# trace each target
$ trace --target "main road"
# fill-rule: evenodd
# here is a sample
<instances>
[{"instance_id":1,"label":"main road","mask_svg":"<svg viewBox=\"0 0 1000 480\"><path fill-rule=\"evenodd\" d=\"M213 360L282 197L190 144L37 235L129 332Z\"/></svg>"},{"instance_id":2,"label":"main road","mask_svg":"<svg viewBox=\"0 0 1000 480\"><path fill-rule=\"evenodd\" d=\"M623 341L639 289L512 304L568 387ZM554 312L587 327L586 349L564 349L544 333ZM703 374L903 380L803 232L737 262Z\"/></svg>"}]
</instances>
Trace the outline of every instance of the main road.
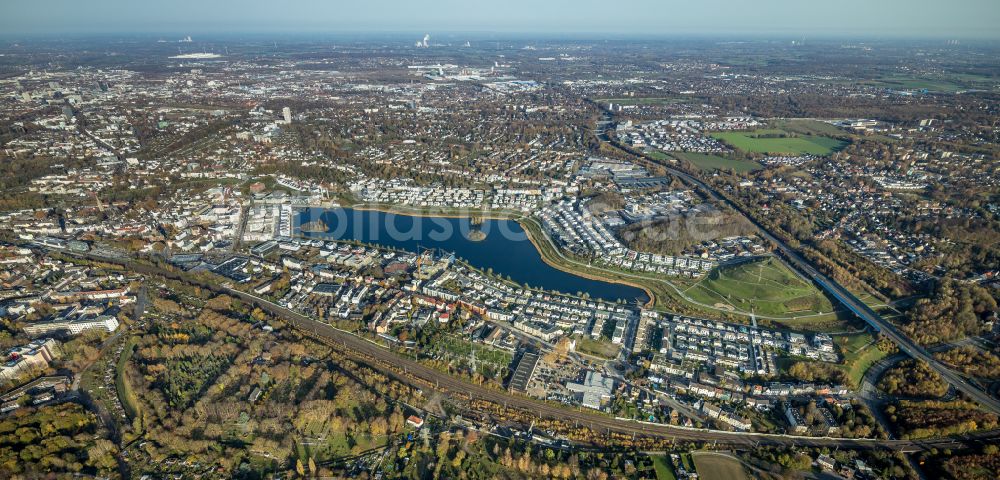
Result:
<instances>
[{"instance_id":1,"label":"main road","mask_svg":"<svg viewBox=\"0 0 1000 480\"><path fill-rule=\"evenodd\" d=\"M957 389L989 410L1000 414L1000 400L986 392L970 384L961 376L938 361L924 348L913 341L843 286L819 271L797 252L750 215L738 204L719 192L696 176L661 163L614 142L610 142L611 145L634 155L638 155L650 162L662 167L671 174L702 189L716 200L729 206L742 215L755 226L761 236L775 245L781 257L793 268L811 279L822 289L832 296L875 330L883 334L897 345L900 350L911 357L925 362L943 378Z\"/></svg>"},{"instance_id":2,"label":"main road","mask_svg":"<svg viewBox=\"0 0 1000 480\"><path fill-rule=\"evenodd\" d=\"M420 388L431 388L448 395L459 396L472 400L482 400L519 409L541 418L553 419L586 427L597 432L610 432L629 435L637 434L679 441L714 442L748 448L764 445L800 445L860 449L886 449L904 452L913 452L936 448L958 448L967 442L1000 437L1000 431L983 432L959 437L944 437L920 440L898 440L856 439L735 432L680 427L611 417L584 409L579 410L479 385L437 370L398 354L370 340L309 317L263 298L222 285L211 283L159 267L123 258L113 258L88 254L73 254L85 258L122 265L131 272L160 276L196 285L214 292L232 295L287 321L294 327L339 350L345 354L402 382Z\"/></svg>"}]
</instances>

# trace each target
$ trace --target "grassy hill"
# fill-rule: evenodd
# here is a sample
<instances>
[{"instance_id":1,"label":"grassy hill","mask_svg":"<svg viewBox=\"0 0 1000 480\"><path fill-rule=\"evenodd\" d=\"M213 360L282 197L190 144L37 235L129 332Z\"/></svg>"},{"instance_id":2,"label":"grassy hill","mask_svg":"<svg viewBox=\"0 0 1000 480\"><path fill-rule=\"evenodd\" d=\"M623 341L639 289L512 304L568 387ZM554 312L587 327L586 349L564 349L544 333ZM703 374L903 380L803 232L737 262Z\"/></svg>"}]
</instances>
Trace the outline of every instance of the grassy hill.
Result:
<instances>
[{"instance_id":1,"label":"grassy hill","mask_svg":"<svg viewBox=\"0 0 1000 480\"><path fill-rule=\"evenodd\" d=\"M797 276L773 256L761 259L718 267L688 289L685 294L698 301L712 305L728 306L745 311L753 310L762 315L806 314L832 311L833 307L829 300L811 283Z\"/></svg>"}]
</instances>

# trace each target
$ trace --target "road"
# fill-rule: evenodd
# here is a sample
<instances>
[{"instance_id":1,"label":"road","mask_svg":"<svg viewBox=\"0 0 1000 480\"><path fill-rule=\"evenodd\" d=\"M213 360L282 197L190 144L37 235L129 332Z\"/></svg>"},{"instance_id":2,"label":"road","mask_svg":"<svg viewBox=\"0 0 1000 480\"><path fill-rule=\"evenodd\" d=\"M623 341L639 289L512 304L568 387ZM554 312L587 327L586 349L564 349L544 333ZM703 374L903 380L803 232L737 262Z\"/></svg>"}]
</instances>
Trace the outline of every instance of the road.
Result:
<instances>
[{"instance_id":1,"label":"road","mask_svg":"<svg viewBox=\"0 0 1000 480\"><path fill-rule=\"evenodd\" d=\"M119 264L136 273L160 276L194 284L211 291L235 296L285 320L294 327L335 348L339 349L345 354L402 382L424 389L432 389L447 395L458 396L474 400L483 400L533 413L540 418L554 419L587 427L595 431L646 435L678 441L708 441L755 449L758 445L792 445L860 449L886 449L904 452L915 452L935 448L959 448L966 442L1000 436L1000 431L982 432L961 437L947 437L919 440L898 440L854 439L734 432L689 428L614 418L584 409L576 410L472 383L439 371L393 352L370 340L313 319L265 299L221 285L193 279L179 273L125 259L102 257L89 254L76 254L94 260Z\"/></svg>"},{"instance_id":2,"label":"road","mask_svg":"<svg viewBox=\"0 0 1000 480\"><path fill-rule=\"evenodd\" d=\"M700 188L720 203L724 203L747 218L755 227L761 236L775 245L781 258L791 267L812 280L821 288L861 319L895 343L900 350L912 358L924 361L946 381L984 407L996 413L1000 413L1000 401L987 392L968 383L964 378L935 359L930 352L913 341L840 284L817 270L794 249L777 237L734 202L698 178L685 172L643 156L642 158L660 165L669 173L687 182ZM635 153L613 142L611 144L630 153Z\"/></svg>"},{"instance_id":3,"label":"road","mask_svg":"<svg viewBox=\"0 0 1000 480\"><path fill-rule=\"evenodd\" d=\"M903 353L896 353L880 360L868 368L863 377L856 397L867 405L875 417L887 432L891 432L891 425L885 417L883 412L884 408L891 400L899 399L880 392L877 387L878 383L886 371L910 357ZM954 342L936 345L930 349L932 353L942 351L971 343L974 341L971 337ZM953 386L944 397L940 400L952 400L955 394L955 390Z\"/></svg>"}]
</instances>

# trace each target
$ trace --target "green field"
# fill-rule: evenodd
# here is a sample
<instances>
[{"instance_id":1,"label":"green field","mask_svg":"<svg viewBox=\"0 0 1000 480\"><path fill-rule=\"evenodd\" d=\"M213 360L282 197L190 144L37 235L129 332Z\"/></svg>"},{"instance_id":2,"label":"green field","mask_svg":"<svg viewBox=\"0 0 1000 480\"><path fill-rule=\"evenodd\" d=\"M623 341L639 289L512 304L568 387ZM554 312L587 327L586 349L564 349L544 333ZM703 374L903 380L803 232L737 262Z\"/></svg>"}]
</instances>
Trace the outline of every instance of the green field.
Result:
<instances>
[{"instance_id":1,"label":"green field","mask_svg":"<svg viewBox=\"0 0 1000 480\"><path fill-rule=\"evenodd\" d=\"M707 480L750 480L742 464L736 459L724 454L705 452L697 452L692 455L699 478Z\"/></svg>"},{"instance_id":2,"label":"green field","mask_svg":"<svg viewBox=\"0 0 1000 480\"><path fill-rule=\"evenodd\" d=\"M661 151L650 148L645 151L645 154L654 159L660 161L665 161L670 159L670 156Z\"/></svg>"},{"instance_id":3,"label":"green field","mask_svg":"<svg viewBox=\"0 0 1000 480\"><path fill-rule=\"evenodd\" d=\"M828 137L811 135L776 137L760 137L771 135L789 135L785 130L768 129L749 132L719 132L710 134L715 138L720 140L739 150L750 152L789 155L800 155L809 154L819 156L825 156L843 147L847 142Z\"/></svg>"},{"instance_id":4,"label":"green field","mask_svg":"<svg viewBox=\"0 0 1000 480\"><path fill-rule=\"evenodd\" d=\"M755 162L743 160L729 159L715 155L699 153L690 153L674 152L672 155L682 160L686 160L702 170L732 170L738 173L743 173L753 171L762 168L760 164Z\"/></svg>"},{"instance_id":5,"label":"green field","mask_svg":"<svg viewBox=\"0 0 1000 480\"><path fill-rule=\"evenodd\" d=\"M953 93L970 88L978 87L981 88L990 88L988 77L979 77L978 80L985 80L985 85L979 85L983 82L965 82L958 78L940 77L922 77L888 76L875 80L862 83L885 88L908 91L909 90L926 90L931 92L948 93Z\"/></svg>"},{"instance_id":6,"label":"green field","mask_svg":"<svg viewBox=\"0 0 1000 480\"><path fill-rule=\"evenodd\" d=\"M889 354L876 347L874 337L868 333L860 333L862 334L833 336L834 341L839 347L844 356L842 367L846 372L851 384L855 386L860 385L865 372L874 364Z\"/></svg>"},{"instance_id":7,"label":"green field","mask_svg":"<svg viewBox=\"0 0 1000 480\"><path fill-rule=\"evenodd\" d=\"M653 465L657 480L676 480L676 477L667 457L661 456L652 456Z\"/></svg>"},{"instance_id":8,"label":"green field","mask_svg":"<svg viewBox=\"0 0 1000 480\"><path fill-rule=\"evenodd\" d=\"M622 105L663 105L679 103L686 101L688 99L681 97L627 97L623 98L608 98L596 99L593 101L603 104L612 103Z\"/></svg>"},{"instance_id":9,"label":"green field","mask_svg":"<svg viewBox=\"0 0 1000 480\"><path fill-rule=\"evenodd\" d=\"M832 124L815 120L801 119L769 120L769 125L774 129L802 135L813 135L835 137L849 135L849 133Z\"/></svg>"},{"instance_id":10,"label":"green field","mask_svg":"<svg viewBox=\"0 0 1000 480\"><path fill-rule=\"evenodd\" d=\"M796 275L773 256L762 259L717 267L685 291L686 295L702 303L724 307L728 306L734 309L744 311L754 311L763 315L780 315L832 312L833 307L829 300L811 283L804 280Z\"/></svg>"}]
</instances>

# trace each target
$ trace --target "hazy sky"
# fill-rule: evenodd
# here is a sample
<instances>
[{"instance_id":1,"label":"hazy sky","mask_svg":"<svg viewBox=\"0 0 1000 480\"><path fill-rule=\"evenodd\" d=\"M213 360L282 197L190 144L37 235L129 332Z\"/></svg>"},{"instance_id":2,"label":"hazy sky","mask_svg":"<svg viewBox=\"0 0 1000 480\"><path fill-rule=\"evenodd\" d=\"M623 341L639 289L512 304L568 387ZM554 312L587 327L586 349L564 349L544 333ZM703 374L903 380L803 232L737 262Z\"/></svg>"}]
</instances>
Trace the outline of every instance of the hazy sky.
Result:
<instances>
[{"instance_id":1,"label":"hazy sky","mask_svg":"<svg viewBox=\"0 0 1000 480\"><path fill-rule=\"evenodd\" d=\"M713 35L822 36L1000 38L1000 0L578 0L163 0L0 0L0 34L119 33L297 32L310 33L345 33L398 31L439 33L459 31L598 34Z\"/></svg>"}]
</instances>

